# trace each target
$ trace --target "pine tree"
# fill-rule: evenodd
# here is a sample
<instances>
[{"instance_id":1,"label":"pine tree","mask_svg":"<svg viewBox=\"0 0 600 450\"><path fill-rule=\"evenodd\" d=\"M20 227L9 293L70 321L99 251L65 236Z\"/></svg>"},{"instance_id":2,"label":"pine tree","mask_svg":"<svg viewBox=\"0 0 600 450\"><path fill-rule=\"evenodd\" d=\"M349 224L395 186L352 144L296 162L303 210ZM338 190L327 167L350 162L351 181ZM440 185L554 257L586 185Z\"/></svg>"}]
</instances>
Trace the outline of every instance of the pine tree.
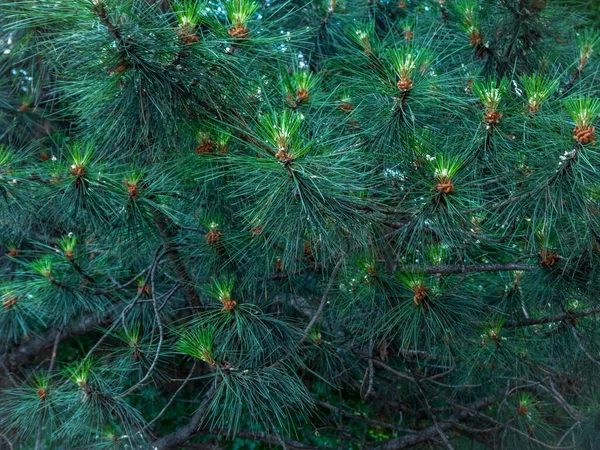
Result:
<instances>
[{"instance_id":1,"label":"pine tree","mask_svg":"<svg viewBox=\"0 0 600 450\"><path fill-rule=\"evenodd\" d=\"M600 153L596 144L600 110L599 32L584 7L548 0L0 0L0 329L0 449L336 448L340 449L467 448L596 448L600 419L600 335L598 331L600 267Z\"/></svg>"}]
</instances>

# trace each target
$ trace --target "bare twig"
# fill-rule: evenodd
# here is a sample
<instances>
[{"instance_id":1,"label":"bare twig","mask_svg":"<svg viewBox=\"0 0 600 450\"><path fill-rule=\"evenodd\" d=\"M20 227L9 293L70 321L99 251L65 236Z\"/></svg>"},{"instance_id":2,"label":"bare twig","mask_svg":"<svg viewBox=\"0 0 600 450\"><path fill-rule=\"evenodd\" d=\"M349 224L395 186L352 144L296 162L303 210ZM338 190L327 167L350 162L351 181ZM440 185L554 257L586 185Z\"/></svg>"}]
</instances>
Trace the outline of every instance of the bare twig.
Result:
<instances>
[{"instance_id":1,"label":"bare twig","mask_svg":"<svg viewBox=\"0 0 600 450\"><path fill-rule=\"evenodd\" d=\"M336 277L339 269L345 258L341 257L334 268L330 277L329 281L323 294L317 311L307 326L299 343L304 342L307 337L312 329L319 319L323 312L326 304L328 295L332 287Z\"/></svg>"},{"instance_id":2,"label":"bare twig","mask_svg":"<svg viewBox=\"0 0 600 450\"><path fill-rule=\"evenodd\" d=\"M155 315L155 319L159 329L159 339L153 361L144 377L128 390L121 395L122 398L128 396L144 384L149 379L155 368L159 359L164 337L164 332L159 310L156 299L155 278L155 272L156 266L155 264L150 273L150 279L152 303Z\"/></svg>"},{"instance_id":3,"label":"bare twig","mask_svg":"<svg viewBox=\"0 0 600 450\"><path fill-rule=\"evenodd\" d=\"M152 450L166 450L180 445L191 439L196 432L208 407L213 394L217 388L218 382L216 378L204 396L200 406L196 412L192 416L189 422L175 431L152 442L149 448Z\"/></svg>"},{"instance_id":4,"label":"bare twig","mask_svg":"<svg viewBox=\"0 0 600 450\"><path fill-rule=\"evenodd\" d=\"M55 363L57 355L58 346L60 342L60 338L62 333L63 328L61 327L58 331L56 335L51 355L51 358L50 363L48 369L47 376L49 377L54 368Z\"/></svg>"},{"instance_id":5,"label":"bare twig","mask_svg":"<svg viewBox=\"0 0 600 450\"><path fill-rule=\"evenodd\" d=\"M173 402L179 393L185 386L192 376L197 365L197 360L194 360L193 365L187 377L171 397L167 403L159 413L156 417L154 417L151 421L147 423L146 427L150 426L158 420L166 411Z\"/></svg>"},{"instance_id":6,"label":"bare twig","mask_svg":"<svg viewBox=\"0 0 600 450\"><path fill-rule=\"evenodd\" d=\"M520 321L508 321L504 323L504 327L518 327L536 325L559 322L592 315L600 313L600 306L595 306L575 312L567 312L551 316L547 316L536 318L531 318Z\"/></svg>"},{"instance_id":7,"label":"bare twig","mask_svg":"<svg viewBox=\"0 0 600 450\"><path fill-rule=\"evenodd\" d=\"M13 448L14 448L12 443L8 438L8 437L1 433L0 434L0 438L1 438L7 443L9 450L13 450Z\"/></svg>"},{"instance_id":8,"label":"bare twig","mask_svg":"<svg viewBox=\"0 0 600 450\"><path fill-rule=\"evenodd\" d=\"M414 434L386 440L374 449L379 450L398 450L408 448L418 444L427 442L435 438L438 434L438 427L443 431L447 431L454 427L456 423L458 423L470 417L474 411L478 411L491 405L496 401L496 397L491 396L480 399L470 404L464 406L458 411L436 427L432 426L425 429L419 434Z\"/></svg>"},{"instance_id":9,"label":"bare twig","mask_svg":"<svg viewBox=\"0 0 600 450\"><path fill-rule=\"evenodd\" d=\"M18 385L16 381L13 377L11 372L8 369L5 364L3 360L0 359L0 367L1 365L3 369L11 383L14 387L18 387Z\"/></svg>"},{"instance_id":10,"label":"bare twig","mask_svg":"<svg viewBox=\"0 0 600 450\"><path fill-rule=\"evenodd\" d=\"M431 406L423 389L420 382L418 377L409 364L408 368L421 395L426 408L434 424L435 429L441 438L444 444L448 450L454 450L454 448L449 441L448 438L440 426L439 421L435 414L432 410Z\"/></svg>"}]
</instances>

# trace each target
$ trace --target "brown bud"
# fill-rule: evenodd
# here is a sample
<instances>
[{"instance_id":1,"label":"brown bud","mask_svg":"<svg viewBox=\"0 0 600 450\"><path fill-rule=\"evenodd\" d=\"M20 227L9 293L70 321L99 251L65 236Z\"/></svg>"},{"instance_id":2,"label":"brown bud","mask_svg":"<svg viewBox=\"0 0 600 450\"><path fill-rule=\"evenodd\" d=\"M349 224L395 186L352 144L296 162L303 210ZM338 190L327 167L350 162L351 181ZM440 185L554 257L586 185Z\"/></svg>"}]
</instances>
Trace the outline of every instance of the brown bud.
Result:
<instances>
[{"instance_id":1,"label":"brown bud","mask_svg":"<svg viewBox=\"0 0 600 450\"><path fill-rule=\"evenodd\" d=\"M469 38L471 45L472 46L476 46L476 45L481 43L483 39L483 34L476 30L474 30L469 34Z\"/></svg>"},{"instance_id":2,"label":"brown bud","mask_svg":"<svg viewBox=\"0 0 600 450\"><path fill-rule=\"evenodd\" d=\"M455 192L455 188L453 183L451 182L453 181L449 181L445 182L439 183L436 185L436 189L440 192L444 194L451 194Z\"/></svg>"},{"instance_id":3,"label":"brown bud","mask_svg":"<svg viewBox=\"0 0 600 450\"><path fill-rule=\"evenodd\" d=\"M592 143L592 145L595 145L596 138L595 133L595 127L589 125L586 127L582 127L576 126L573 131L574 133L574 139L582 144Z\"/></svg>"},{"instance_id":4,"label":"brown bud","mask_svg":"<svg viewBox=\"0 0 600 450\"><path fill-rule=\"evenodd\" d=\"M418 306L426 300L428 296L427 295L429 291L428 287L422 284L420 284L413 286L411 290L414 294L413 301L416 306Z\"/></svg>"},{"instance_id":5,"label":"brown bud","mask_svg":"<svg viewBox=\"0 0 600 450\"><path fill-rule=\"evenodd\" d=\"M70 173L78 177L81 177L85 175L85 169L83 166L79 165L73 165L70 170Z\"/></svg>"},{"instance_id":6,"label":"brown bud","mask_svg":"<svg viewBox=\"0 0 600 450\"><path fill-rule=\"evenodd\" d=\"M139 194L138 187L138 183L136 182L130 182L126 180L125 179L124 183L127 188L130 200L134 200L138 198Z\"/></svg>"},{"instance_id":7,"label":"brown bud","mask_svg":"<svg viewBox=\"0 0 600 450\"><path fill-rule=\"evenodd\" d=\"M252 236L256 236L261 234L263 230L263 229L262 225L259 224L254 227L253 227L251 231L252 235Z\"/></svg>"},{"instance_id":8,"label":"brown bud","mask_svg":"<svg viewBox=\"0 0 600 450\"><path fill-rule=\"evenodd\" d=\"M36 393L41 400L45 400L48 394L48 391L43 387L41 387L36 390Z\"/></svg>"},{"instance_id":9,"label":"brown bud","mask_svg":"<svg viewBox=\"0 0 600 450\"><path fill-rule=\"evenodd\" d=\"M222 232L216 229L210 229L208 233L205 236L206 242L208 245L212 245L217 244L220 240L223 234Z\"/></svg>"},{"instance_id":10,"label":"brown bud","mask_svg":"<svg viewBox=\"0 0 600 450\"><path fill-rule=\"evenodd\" d=\"M504 116L496 110L494 110L489 112L484 115L484 120L487 121L490 125L497 124L501 121L499 120Z\"/></svg>"},{"instance_id":11,"label":"brown bud","mask_svg":"<svg viewBox=\"0 0 600 450\"><path fill-rule=\"evenodd\" d=\"M401 79L397 82L397 86L402 92L407 91L411 89L413 85L413 81L405 77L401 77Z\"/></svg>"},{"instance_id":12,"label":"brown bud","mask_svg":"<svg viewBox=\"0 0 600 450\"><path fill-rule=\"evenodd\" d=\"M229 35L235 38L237 38L244 39L248 37L249 29L245 27L241 24L237 24L232 26L231 26L228 31Z\"/></svg>"},{"instance_id":13,"label":"brown bud","mask_svg":"<svg viewBox=\"0 0 600 450\"><path fill-rule=\"evenodd\" d=\"M17 297L13 297L9 298L4 298L2 301L2 306L6 309L10 308L11 307L16 304L17 300Z\"/></svg>"},{"instance_id":14,"label":"brown bud","mask_svg":"<svg viewBox=\"0 0 600 450\"><path fill-rule=\"evenodd\" d=\"M539 254L540 258L540 265L546 267L551 267L555 265L560 259L556 251L549 249L541 249Z\"/></svg>"}]
</instances>

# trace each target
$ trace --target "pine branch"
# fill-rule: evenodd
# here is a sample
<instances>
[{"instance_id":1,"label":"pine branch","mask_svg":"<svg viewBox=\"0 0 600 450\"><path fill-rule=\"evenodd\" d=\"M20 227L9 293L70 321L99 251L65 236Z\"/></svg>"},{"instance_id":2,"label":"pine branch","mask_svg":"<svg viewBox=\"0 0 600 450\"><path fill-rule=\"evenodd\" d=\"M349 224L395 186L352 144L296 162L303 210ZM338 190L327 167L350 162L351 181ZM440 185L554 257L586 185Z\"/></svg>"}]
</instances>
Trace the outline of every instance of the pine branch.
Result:
<instances>
[{"instance_id":1,"label":"pine branch","mask_svg":"<svg viewBox=\"0 0 600 450\"><path fill-rule=\"evenodd\" d=\"M100 20L100 21L108 30L113 37L119 42L120 45L124 50L125 46L125 41L118 27L112 24L112 23L108 17L106 5L101 1L92 7L92 10Z\"/></svg>"},{"instance_id":2,"label":"pine branch","mask_svg":"<svg viewBox=\"0 0 600 450\"><path fill-rule=\"evenodd\" d=\"M465 265L434 265L428 266L408 265L400 266L400 270L403 271L413 273L440 274L455 274L472 273L489 272L512 271L532 271L539 267L531 264L524 264L513 262L510 263L488 263Z\"/></svg>"},{"instance_id":3,"label":"pine branch","mask_svg":"<svg viewBox=\"0 0 600 450\"><path fill-rule=\"evenodd\" d=\"M275 434L275 435L262 432L240 430L236 433L236 437L262 442L269 444L277 445L294 450L315 450L319 448L329 448L322 446L316 447L309 445ZM212 431L205 434L215 434L227 436L229 434L227 430L222 430L218 431ZM205 433L201 433L198 435L202 435Z\"/></svg>"},{"instance_id":4,"label":"pine branch","mask_svg":"<svg viewBox=\"0 0 600 450\"><path fill-rule=\"evenodd\" d=\"M571 321L577 318L593 315L600 313L600 306L596 306L594 307L590 307L577 312L567 312L551 316L546 316L538 318L531 318L520 321L508 321L504 323L504 327L511 327L509 328L544 324L565 321Z\"/></svg>"},{"instance_id":5,"label":"pine branch","mask_svg":"<svg viewBox=\"0 0 600 450\"><path fill-rule=\"evenodd\" d=\"M167 403L163 408L151 421L147 423L146 427L148 427L157 421L166 411L173 402L179 393L185 386L188 382L192 376L196 368L198 360L194 359L194 361L189 373L185 380L182 383L171 397Z\"/></svg>"},{"instance_id":6,"label":"pine branch","mask_svg":"<svg viewBox=\"0 0 600 450\"><path fill-rule=\"evenodd\" d=\"M339 260L333 270L325 290L323 294L317 311L307 326L299 343L303 343L316 323L318 321L324 310L328 295L332 287L336 277L339 269L344 260L343 256Z\"/></svg>"},{"instance_id":7,"label":"pine branch","mask_svg":"<svg viewBox=\"0 0 600 450\"><path fill-rule=\"evenodd\" d=\"M14 447L11 441L5 434L1 433L0 434L0 438L1 438L5 441L7 445L9 450L13 450L14 448Z\"/></svg>"},{"instance_id":8,"label":"pine branch","mask_svg":"<svg viewBox=\"0 0 600 450\"><path fill-rule=\"evenodd\" d=\"M163 237L168 252L168 256L172 263L176 273L183 287L183 290L186 300L190 306L195 307L201 306L202 302L194 287L194 282L188 272L181 258L181 256L178 250L173 243L174 238L174 234L167 217L158 210L154 210L155 218L155 223Z\"/></svg>"},{"instance_id":9,"label":"pine branch","mask_svg":"<svg viewBox=\"0 0 600 450\"><path fill-rule=\"evenodd\" d=\"M431 426L422 431L420 435L408 435L386 441L375 448L375 450L398 450L408 448L419 444L426 443L434 438L439 434L439 430L444 432L452 429L456 423L463 421L471 417L471 411L478 411L492 405L497 399L493 396L489 396L478 400L470 404L466 405L447 419L442 421L436 426Z\"/></svg>"},{"instance_id":10,"label":"pine branch","mask_svg":"<svg viewBox=\"0 0 600 450\"><path fill-rule=\"evenodd\" d=\"M204 396L199 408L192 416L189 422L175 431L152 442L149 447L152 450L166 450L180 445L186 442L194 436L210 403L213 394L216 390L218 381L215 380Z\"/></svg>"},{"instance_id":11,"label":"pine branch","mask_svg":"<svg viewBox=\"0 0 600 450\"><path fill-rule=\"evenodd\" d=\"M5 348L2 352L4 355L3 359L12 370L26 363L43 351L53 346L59 336L58 342L61 342L69 338L88 333L98 328L113 322L125 306L123 303L117 303L108 310L100 314L96 312L82 317L75 323L68 326L61 332L59 328L53 328L40 335L32 337L27 341L16 346Z\"/></svg>"},{"instance_id":12,"label":"pine branch","mask_svg":"<svg viewBox=\"0 0 600 450\"><path fill-rule=\"evenodd\" d=\"M434 427L448 450L454 450L454 448L451 444L443 429L441 428L438 417L436 415L432 410L431 406L424 391L418 376L415 373L413 369L409 363L407 366L413 378L418 390L421 395L427 411L428 411L430 417L434 424Z\"/></svg>"}]
</instances>

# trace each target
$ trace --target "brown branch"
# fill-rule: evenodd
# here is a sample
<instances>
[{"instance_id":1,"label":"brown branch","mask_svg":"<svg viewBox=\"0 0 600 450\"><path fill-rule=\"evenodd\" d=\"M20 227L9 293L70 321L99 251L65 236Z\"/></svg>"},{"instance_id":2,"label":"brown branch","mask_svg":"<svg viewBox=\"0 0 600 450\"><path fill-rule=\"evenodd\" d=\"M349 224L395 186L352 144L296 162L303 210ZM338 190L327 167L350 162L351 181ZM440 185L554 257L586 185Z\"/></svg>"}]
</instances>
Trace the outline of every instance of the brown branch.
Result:
<instances>
[{"instance_id":1,"label":"brown branch","mask_svg":"<svg viewBox=\"0 0 600 450\"><path fill-rule=\"evenodd\" d=\"M239 430L235 433L235 437L240 438L253 440L281 446L285 448L300 450L315 450L318 448L325 448L323 447L316 447L292 440L279 435L268 434L263 432ZM212 431L206 434L223 435L228 435L228 430L219 430L217 431ZM204 435L204 433L200 433L200 435Z\"/></svg>"},{"instance_id":2,"label":"brown branch","mask_svg":"<svg viewBox=\"0 0 600 450\"><path fill-rule=\"evenodd\" d=\"M185 298L188 304L193 307L198 307L202 304L201 300L194 287L194 282L188 272L181 258L181 256L178 250L173 244L174 234L170 223L167 222L167 217L159 211L154 208L153 212L155 215L155 223L164 239L166 247L168 251L169 258L182 285Z\"/></svg>"},{"instance_id":3,"label":"brown branch","mask_svg":"<svg viewBox=\"0 0 600 450\"><path fill-rule=\"evenodd\" d=\"M520 321L508 321L504 323L504 327L518 327L536 325L559 322L592 315L600 313L600 306L593 306L595 307L590 307L577 312L567 312L551 316L546 316L538 318L531 318Z\"/></svg>"},{"instance_id":4,"label":"brown branch","mask_svg":"<svg viewBox=\"0 0 600 450\"><path fill-rule=\"evenodd\" d=\"M203 417L208 407L213 394L217 387L217 382L216 379L204 396L201 404L197 411L192 416L189 422L185 425L179 428L173 432L158 439L151 443L149 448L152 450L165 450L179 446L193 437L197 431Z\"/></svg>"},{"instance_id":5,"label":"brown branch","mask_svg":"<svg viewBox=\"0 0 600 450\"><path fill-rule=\"evenodd\" d=\"M420 435L407 435L385 441L374 449L378 450L396 450L403 449L432 440L439 435L438 428L443 431L447 431L451 429L455 426L455 422L460 422L470 417L472 411L477 411L486 408L496 401L496 397L489 396L467 405L462 408L447 419L435 426L431 426L422 431Z\"/></svg>"},{"instance_id":6,"label":"brown branch","mask_svg":"<svg viewBox=\"0 0 600 450\"><path fill-rule=\"evenodd\" d=\"M96 3L92 8L93 13L99 18L101 23L106 27L114 39L116 39L123 48L125 48L125 40L122 35L118 27L112 24L107 14L107 9L105 4L101 2Z\"/></svg>"},{"instance_id":7,"label":"brown branch","mask_svg":"<svg viewBox=\"0 0 600 450\"><path fill-rule=\"evenodd\" d=\"M159 413L151 421L147 423L146 428L156 422L166 411L173 402L179 393L185 386L190 379L194 372L197 365L197 360L194 360L192 367L187 377L171 397L167 403Z\"/></svg>"},{"instance_id":8,"label":"brown branch","mask_svg":"<svg viewBox=\"0 0 600 450\"><path fill-rule=\"evenodd\" d=\"M417 431L409 429L404 429L392 424L371 419L363 416L364 413L358 411L350 412L344 411L343 409L322 401L314 400L314 403L317 405L336 412L341 415L348 418L357 420L365 423L371 425L392 430L398 432L414 433L419 434Z\"/></svg>"},{"instance_id":9,"label":"brown branch","mask_svg":"<svg viewBox=\"0 0 600 450\"><path fill-rule=\"evenodd\" d=\"M319 319L322 314L324 310L328 295L332 287L336 277L339 269L345 258L341 257L334 268L330 277L329 281L323 294L317 311L309 323L304 331L303 335L299 342L300 343L304 342L311 330Z\"/></svg>"},{"instance_id":10,"label":"brown branch","mask_svg":"<svg viewBox=\"0 0 600 450\"><path fill-rule=\"evenodd\" d=\"M15 346L4 349L4 354L3 359L12 370L26 363L45 349L52 347L59 335L60 335L59 341L63 341L68 338L84 334L111 323L120 313L125 304L118 303L113 305L110 309L100 314L95 312L82 317L73 325L65 329L61 332L58 328L51 329L40 335L32 337L27 341Z\"/></svg>"},{"instance_id":11,"label":"brown branch","mask_svg":"<svg viewBox=\"0 0 600 450\"><path fill-rule=\"evenodd\" d=\"M525 264L513 262L508 263L488 263L464 265L456 264L452 265L446 264L426 266L412 265L405 265L400 267L401 271L414 273L437 274L454 274L471 273L488 272L511 271L530 271L535 270L538 266L531 264Z\"/></svg>"}]
</instances>

